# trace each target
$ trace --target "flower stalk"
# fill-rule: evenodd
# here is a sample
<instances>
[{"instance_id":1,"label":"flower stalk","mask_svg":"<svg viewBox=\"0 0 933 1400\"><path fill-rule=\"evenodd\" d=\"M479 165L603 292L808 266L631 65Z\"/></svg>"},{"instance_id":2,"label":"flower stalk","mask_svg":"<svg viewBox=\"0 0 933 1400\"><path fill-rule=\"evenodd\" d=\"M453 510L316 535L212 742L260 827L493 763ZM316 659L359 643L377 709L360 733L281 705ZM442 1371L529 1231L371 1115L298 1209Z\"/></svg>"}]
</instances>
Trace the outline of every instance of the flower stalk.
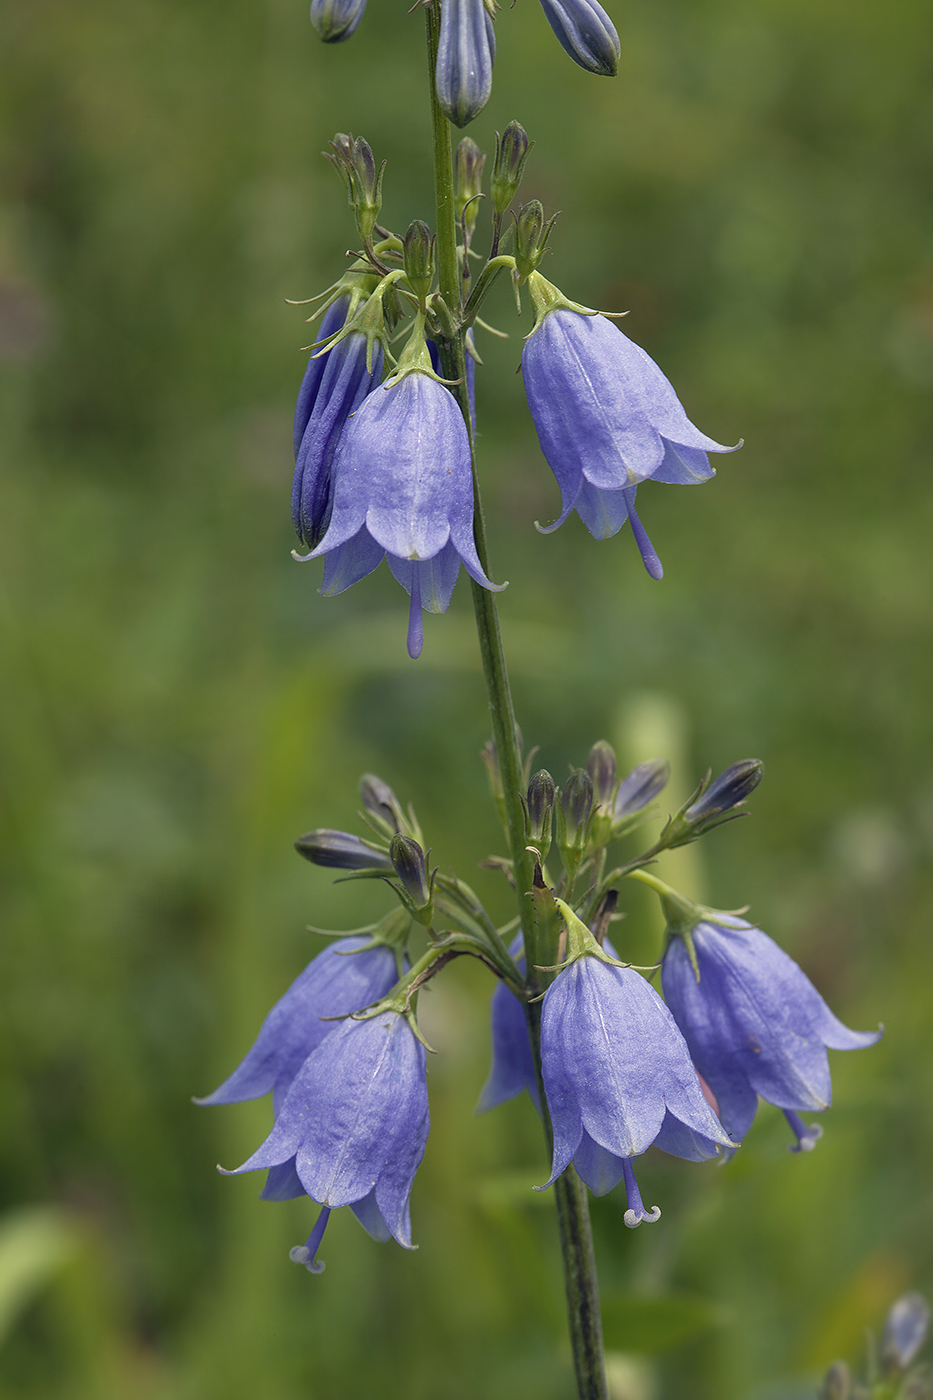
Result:
<instances>
[{"instance_id":1,"label":"flower stalk","mask_svg":"<svg viewBox=\"0 0 933 1400\"><path fill-rule=\"evenodd\" d=\"M506 821L525 951L529 992L541 991L537 966L549 961L538 950L538 935L531 893L534 875L534 856L526 847L525 813L522 803L523 772L496 604L492 594L470 579L475 618L504 799ZM425 5L429 85L433 135L436 225L436 261L441 297L459 329L456 336L437 339L443 375L450 380L469 433L474 485L474 535L477 554L485 572L488 568L488 553L466 379L465 330L457 240L456 202L450 126L437 100L435 80L441 21L439 0ZM580 1400L608 1400L596 1269L585 1187L571 1165L554 1183L574 1366ZM540 1079L540 1004L528 1006L528 1022L537 1072ZM546 1141L551 1152L552 1132L543 1091L541 1103Z\"/></svg>"}]
</instances>

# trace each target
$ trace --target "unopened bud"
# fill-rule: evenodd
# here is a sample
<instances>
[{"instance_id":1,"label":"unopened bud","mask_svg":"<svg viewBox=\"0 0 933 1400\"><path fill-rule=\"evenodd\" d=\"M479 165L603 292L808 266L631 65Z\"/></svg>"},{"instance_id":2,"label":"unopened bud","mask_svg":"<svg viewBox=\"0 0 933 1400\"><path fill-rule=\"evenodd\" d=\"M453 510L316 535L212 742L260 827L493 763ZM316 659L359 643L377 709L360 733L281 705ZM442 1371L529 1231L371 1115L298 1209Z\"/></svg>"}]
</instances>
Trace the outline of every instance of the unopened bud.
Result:
<instances>
[{"instance_id":1,"label":"unopened bud","mask_svg":"<svg viewBox=\"0 0 933 1400\"><path fill-rule=\"evenodd\" d=\"M431 904L431 890L427 872L425 854L419 843L410 838L397 834L390 844L390 858L397 877L415 909L420 911Z\"/></svg>"},{"instance_id":2,"label":"unopened bud","mask_svg":"<svg viewBox=\"0 0 933 1400\"><path fill-rule=\"evenodd\" d=\"M608 741L600 740L591 748L587 761L587 771L593 783L595 802L604 807L608 807L612 799L616 781L616 755Z\"/></svg>"},{"instance_id":3,"label":"unopened bud","mask_svg":"<svg viewBox=\"0 0 933 1400\"><path fill-rule=\"evenodd\" d=\"M495 213L504 215L521 185L526 160L534 143L529 141L526 133L519 123L513 120L509 123L501 137L496 133L496 153L490 189L490 195Z\"/></svg>"},{"instance_id":4,"label":"unopened bud","mask_svg":"<svg viewBox=\"0 0 933 1400\"><path fill-rule=\"evenodd\" d=\"M348 199L355 212L358 230L365 243L371 238L382 202L382 184L385 162L379 167L378 173L371 148L365 139L339 133L330 144L332 152L324 153L340 174L348 190Z\"/></svg>"},{"instance_id":5,"label":"unopened bud","mask_svg":"<svg viewBox=\"0 0 933 1400\"><path fill-rule=\"evenodd\" d=\"M575 769L571 773L563 789L561 796L561 804L566 830L567 846L581 846L585 837L585 830L593 805L594 792L592 779L584 769Z\"/></svg>"},{"instance_id":6,"label":"unopened bud","mask_svg":"<svg viewBox=\"0 0 933 1400\"><path fill-rule=\"evenodd\" d=\"M661 759L647 761L634 768L621 783L616 794L613 812L616 821L624 820L643 809L663 790L669 780L670 772L669 764Z\"/></svg>"},{"instance_id":7,"label":"unopened bud","mask_svg":"<svg viewBox=\"0 0 933 1400\"><path fill-rule=\"evenodd\" d=\"M558 215L553 215L550 220L546 220L543 205L536 199L521 207L515 222L515 257L517 270L521 278L526 278L535 271L544 254L551 231Z\"/></svg>"},{"instance_id":8,"label":"unopened bud","mask_svg":"<svg viewBox=\"0 0 933 1400\"><path fill-rule=\"evenodd\" d=\"M297 851L310 862L320 866L351 870L373 869L391 871L392 863L386 855L354 835L333 829L316 829L301 836L294 844Z\"/></svg>"},{"instance_id":9,"label":"unopened bud","mask_svg":"<svg viewBox=\"0 0 933 1400\"><path fill-rule=\"evenodd\" d=\"M540 770L531 777L527 793L528 835L529 842L539 850L542 859L545 859L551 842L552 813L556 794L556 789L552 776L545 770Z\"/></svg>"},{"instance_id":10,"label":"unopened bud","mask_svg":"<svg viewBox=\"0 0 933 1400\"><path fill-rule=\"evenodd\" d=\"M458 219L464 220L470 232L475 225L480 202L479 197L482 191L482 178L486 155L471 138L465 137L458 145L455 157L455 208Z\"/></svg>"},{"instance_id":11,"label":"unopened bud","mask_svg":"<svg viewBox=\"0 0 933 1400\"><path fill-rule=\"evenodd\" d=\"M434 269L434 239L427 224L420 220L416 220L411 223L404 239L404 267L409 286L422 304L430 291Z\"/></svg>"},{"instance_id":12,"label":"unopened bud","mask_svg":"<svg viewBox=\"0 0 933 1400\"><path fill-rule=\"evenodd\" d=\"M324 43L335 43L344 41L350 38L358 27L366 7L366 0L311 0L310 15L312 26Z\"/></svg>"},{"instance_id":13,"label":"unopened bud","mask_svg":"<svg viewBox=\"0 0 933 1400\"><path fill-rule=\"evenodd\" d=\"M692 823L729 811L743 802L759 784L763 775L764 765L759 759L749 759L732 764L717 777L712 783L684 812L685 821Z\"/></svg>"},{"instance_id":14,"label":"unopened bud","mask_svg":"<svg viewBox=\"0 0 933 1400\"><path fill-rule=\"evenodd\" d=\"M826 1373L820 1393L820 1400L849 1400L852 1395L852 1377L849 1368L845 1362L840 1360L833 1363Z\"/></svg>"},{"instance_id":15,"label":"unopened bud","mask_svg":"<svg viewBox=\"0 0 933 1400\"><path fill-rule=\"evenodd\" d=\"M930 1309L925 1299L918 1293L909 1293L897 1300L892 1307L887 1318L881 1345L881 1362L885 1374L907 1370L925 1341L930 1322Z\"/></svg>"}]
</instances>

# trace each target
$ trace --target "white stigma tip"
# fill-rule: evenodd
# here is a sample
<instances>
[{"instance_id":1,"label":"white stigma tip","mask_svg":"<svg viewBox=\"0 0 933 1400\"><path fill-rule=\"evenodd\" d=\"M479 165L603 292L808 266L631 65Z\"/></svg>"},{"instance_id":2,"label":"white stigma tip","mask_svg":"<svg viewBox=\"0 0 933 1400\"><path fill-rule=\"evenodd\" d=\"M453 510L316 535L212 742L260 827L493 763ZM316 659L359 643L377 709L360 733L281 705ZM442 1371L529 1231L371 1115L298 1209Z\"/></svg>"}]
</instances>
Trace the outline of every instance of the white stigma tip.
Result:
<instances>
[{"instance_id":1,"label":"white stigma tip","mask_svg":"<svg viewBox=\"0 0 933 1400\"><path fill-rule=\"evenodd\" d=\"M325 1268L325 1263L312 1259L308 1248L304 1245L293 1247L289 1252L289 1257L292 1262L304 1266L311 1274L321 1274Z\"/></svg>"},{"instance_id":2,"label":"white stigma tip","mask_svg":"<svg viewBox=\"0 0 933 1400\"><path fill-rule=\"evenodd\" d=\"M660 1218L661 1212L659 1207L655 1206L648 1212L643 1211L638 1213L632 1209L627 1209L622 1220L625 1226L631 1229L637 1228L642 1223L654 1223Z\"/></svg>"}]
</instances>

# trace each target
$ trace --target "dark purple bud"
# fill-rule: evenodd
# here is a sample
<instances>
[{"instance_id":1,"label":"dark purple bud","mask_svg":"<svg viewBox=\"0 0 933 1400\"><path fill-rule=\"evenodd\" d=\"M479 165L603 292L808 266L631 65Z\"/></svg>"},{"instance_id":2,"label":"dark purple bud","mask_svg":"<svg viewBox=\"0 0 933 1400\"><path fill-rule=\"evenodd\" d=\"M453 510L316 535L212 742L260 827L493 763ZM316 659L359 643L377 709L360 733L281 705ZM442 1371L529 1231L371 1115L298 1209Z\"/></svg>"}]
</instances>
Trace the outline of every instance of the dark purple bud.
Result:
<instances>
[{"instance_id":1,"label":"dark purple bud","mask_svg":"<svg viewBox=\"0 0 933 1400\"><path fill-rule=\"evenodd\" d=\"M849 1400L852 1395L852 1379L850 1369L844 1361L837 1361L827 1370L820 1393L820 1400Z\"/></svg>"},{"instance_id":2,"label":"dark purple bud","mask_svg":"<svg viewBox=\"0 0 933 1400\"><path fill-rule=\"evenodd\" d=\"M888 1375L908 1368L925 1341L930 1322L930 1309L925 1299L918 1293L909 1293L897 1300L892 1307L887 1319L882 1340L881 1355L883 1371Z\"/></svg>"},{"instance_id":3,"label":"dark purple bud","mask_svg":"<svg viewBox=\"0 0 933 1400\"><path fill-rule=\"evenodd\" d=\"M401 835L395 835L390 846L390 856L396 875L416 909L423 909L431 903L431 890L427 871L424 851L418 843L412 839Z\"/></svg>"},{"instance_id":4,"label":"dark purple bud","mask_svg":"<svg viewBox=\"0 0 933 1400\"><path fill-rule=\"evenodd\" d=\"M481 111L490 97L495 49L494 29L483 0L443 0L441 7L441 25L435 78L438 102L447 117L458 127L463 127Z\"/></svg>"},{"instance_id":5,"label":"dark purple bud","mask_svg":"<svg viewBox=\"0 0 933 1400\"><path fill-rule=\"evenodd\" d=\"M531 779L527 791L528 836L529 842L539 848L550 844L551 820L556 791L553 779L546 770L539 770ZM542 856L546 855L546 851L542 851Z\"/></svg>"},{"instance_id":6,"label":"dark purple bud","mask_svg":"<svg viewBox=\"0 0 933 1400\"><path fill-rule=\"evenodd\" d=\"M617 792L614 805L614 816L616 820L624 819L643 809L663 790L669 780L670 772L669 764L665 761L658 759L644 762L633 769L621 783Z\"/></svg>"},{"instance_id":7,"label":"dark purple bud","mask_svg":"<svg viewBox=\"0 0 933 1400\"><path fill-rule=\"evenodd\" d=\"M561 805L566 826L567 843L571 846L582 840L585 828L592 809L594 796L593 783L588 773L582 769L574 769L563 789L561 796Z\"/></svg>"},{"instance_id":8,"label":"dark purple bud","mask_svg":"<svg viewBox=\"0 0 933 1400\"><path fill-rule=\"evenodd\" d=\"M354 835L333 829L316 829L305 834L294 843L296 850L305 858L316 865L333 868L352 870L370 869L392 871L392 863L386 855Z\"/></svg>"},{"instance_id":9,"label":"dark purple bud","mask_svg":"<svg viewBox=\"0 0 933 1400\"><path fill-rule=\"evenodd\" d=\"M526 133L517 121L511 121L500 139L496 133L496 154L490 190L490 195L495 212L500 215L505 213L520 187L527 158L534 143L529 141Z\"/></svg>"},{"instance_id":10,"label":"dark purple bud","mask_svg":"<svg viewBox=\"0 0 933 1400\"><path fill-rule=\"evenodd\" d=\"M619 37L609 17L596 0L540 0L546 17L561 46L578 65L590 72L605 76L613 76L617 73L621 51Z\"/></svg>"},{"instance_id":11,"label":"dark purple bud","mask_svg":"<svg viewBox=\"0 0 933 1400\"><path fill-rule=\"evenodd\" d=\"M596 802L604 807L608 807L612 799L616 778L616 757L614 751L607 741L602 740L594 744L590 751L587 761L587 771L592 781Z\"/></svg>"},{"instance_id":12,"label":"dark purple bud","mask_svg":"<svg viewBox=\"0 0 933 1400\"><path fill-rule=\"evenodd\" d=\"M415 220L410 225L404 239L404 267L409 286L422 303L430 291L434 269L434 239L427 224L420 220Z\"/></svg>"},{"instance_id":13,"label":"dark purple bud","mask_svg":"<svg viewBox=\"0 0 933 1400\"><path fill-rule=\"evenodd\" d=\"M361 800L367 812L394 834L399 832L404 821L402 810L394 791L384 781L374 774L365 774L361 777L359 787Z\"/></svg>"},{"instance_id":14,"label":"dark purple bud","mask_svg":"<svg viewBox=\"0 0 933 1400\"><path fill-rule=\"evenodd\" d=\"M686 821L692 823L730 810L743 802L759 784L763 775L764 764L758 759L749 759L732 764L718 776L702 795L687 808L683 814Z\"/></svg>"},{"instance_id":15,"label":"dark purple bud","mask_svg":"<svg viewBox=\"0 0 933 1400\"><path fill-rule=\"evenodd\" d=\"M349 39L358 27L366 8L366 0L311 0L310 15L312 25L319 36L325 43L336 43Z\"/></svg>"}]
</instances>

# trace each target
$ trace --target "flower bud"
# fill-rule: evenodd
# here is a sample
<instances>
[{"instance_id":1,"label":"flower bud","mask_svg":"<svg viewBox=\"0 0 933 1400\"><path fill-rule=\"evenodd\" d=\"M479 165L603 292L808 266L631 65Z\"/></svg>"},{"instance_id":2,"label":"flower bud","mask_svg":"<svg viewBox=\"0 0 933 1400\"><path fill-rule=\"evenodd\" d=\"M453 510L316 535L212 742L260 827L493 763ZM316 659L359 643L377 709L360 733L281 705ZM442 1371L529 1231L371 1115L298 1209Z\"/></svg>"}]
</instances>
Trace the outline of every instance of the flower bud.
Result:
<instances>
[{"instance_id":1,"label":"flower bud","mask_svg":"<svg viewBox=\"0 0 933 1400\"><path fill-rule=\"evenodd\" d=\"M616 782L616 755L608 741L600 740L591 748L587 761L587 771L593 783L595 802L604 807L608 807L611 802Z\"/></svg>"},{"instance_id":2,"label":"flower bud","mask_svg":"<svg viewBox=\"0 0 933 1400\"><path fill-rule=\"evenodd\" d=\"M852 1395L852 1379L850 1369L844 1361L836 1361L830 1367L825 1376L820 1394L820 1400L849 1400Z\"/></svg>"},{"instance_id":3,"label":"flower bud","mask_svg":"<svg viewBox=\"0 0 933 1400\"><path fill-rule=\"evenodd\" d=\"M390 846L390 856L392 865L404 891L417 911L425 910L432 903L431 882L428 877L424 851L418 843L412 839L401 835L395 835Z\"/></svg>"},{"instance_id":4,"label":"flower bud","mask_svg":"<svg viewBox=\"0 0 933 1400\"><path fill-rule=\"evenodd\" d=\"M367 773L361 777L359 787L361 801L368 814L383 831L388 839L400 832L406 823L400 804L393 790L377 775Z\"/></svg>"},{"instance_id":5,"label":"flower bud","mask_svg":"<svg viewBox=\"0 0 933 1400\"><path fill-rule=\"evenodd\" d=\"M297 851L310 862L320 866L350 870L370 869L391 871L392 863L386 855L354 835L333 829L316 829L301 836L294 844Z\"/></svg>"},{"instance_id":6,"label":"flower bud","mask_svg":"<svg viewBox=\"0 0 933 1400\"><path fill-rule=\"evenodd\" d=\"M536 269L544 254L551 231L558 215L556 214L546 221L543 205L536 199L521 207L515 222L515 260L520 277L526 278Z\"/></svg>"},{"instance_id":7,"label":"flower bud","mask_svg":"<svg viewBox=\"0 0 933 1400\"><path fill-rule=\"evenodd\" d=\"M385 162L380 167L377 173L371 148L364 138L353 139L352 134L339 133L330 144L332 153L324 153L337 170L347 187L349 202L354 209L358 230L365 243L370 239L382 204L382 184Z\"/></svg>"},{"instance_id":8,"label":"flower bud","mask_svg":"<svg viewBox=\"0 0 933 1400\"><path fill-rule=\"evenodd\" d=\"M528 839L530 843L538 849L542 860L546 859L551 842L552 815L556 792L554 780L546 770L539 770L530 780L527 793Z\"/></svg>"},{"instance_id":9,"label":"flower bud","mask_svg":"<svg viewBox=\"0 0 933 1400\"><path fill-rule=\"evenodd\" d=\"M585 839L586 826L593 806L594 792L593 783L588 773L582 769L574 769L571 774L561 793L561 804L566 830L566 839L568 847L576 846L581 848Z\"/></svg>"},{"instance_id":10,"label":"flower bud","mask_svg":"<svg viewBox=\"0 0 933 1400\"><path fill-rule=\"evenodd\" d=\"M493 64L495 59L495 38L493 24L483 0L443 0L435 80L438 103L445 114L456 126L463 127L483 109L491 93Z\"/></svg>"},{"instance_id":11,"label":"flower bud","mask_svg":"<svg viewBox=\"0 0 933 1400\"><path fill-rule=\"evenodd\" d=\"M519 123L513 120L509 123L501 138L496 132L496 153L490 190L494 211L500 215L505 213L520 187L527 158L534 143L529 141L526 133Z\"/></svg>"},{"instance_id":12,"label":"flower bud","mask_svg":"<svg viewBox=\"0 0 933 1400\"><path fill-rule=\"evenodd\" d=\"M925 1299L918 1293L909 1293L897 1300L892 1307L887 1318L881 1345L882 1368L887 1375L906 1370L914 1359L925 1341L930 1322L930 1309Z\"/></svg>"},{"instance_id":13,"label":"flower bud","mask_svg":"<svg viewBox=\"0 0 933 1400\"><path fill-rule=\"evenodd\" d=\"M478 215L479 197L482 191L482 178L486 155L470 137L464 137L458 145L455 156L455 206L457 218L466 224L466 232L471 235Z\"/></svg>"},{"instance_id":14,"label":"flower bud","mask_svg":"<svg viewBox=\"0 0 933 1400\"><path fill-rule=\"evenodd\" d=\"M684 818L691 823L717 816L741 804L760 783L763 773L764 765L759 759L750 759L731 764L684 812Z\"/></svg>"},{"instance_id":15,"label":"flower bud","mask_svg":"<svg viewBox=\"0 0 933 1400\"><path fill-rule=\"evenodd\" d=\"M363 16L367 0L311 0L310 13L311 24L324 43L342 42L350 38L357 28Z\"/></svg>"},{"instance_id":16,"label":"flower bud","mask_svg":"<svg viewBox=\"0 0 933 1400\"><path fill-rule=\"evenodd\" d=\"M404 238L404 267L409 286L422 304L430 291L434 270L434 239L427 224L420 220L413 220Z\"/></svg>"},{"instance_id":17,"label":"flower bud","mask_svg":"<svg viewBox=\"0 0 933 1400\"><path fill-rule=\"evenodd\" d=\"M590 72L605 76L613 76L617 73L621 50L619 37L609 17L596 0L540 0L548 21L562 47L579 66Z\"/></svg>"},{"instance_id":18,"label":"flower bud","mask_svg":"<svg viewBox=\"0 0 933 1400\"><path fill-rule=\"evenodd\" d=\"M640 811L657 796L667 784L670 774L669 764L665 761L657 759L647 761L635 767L619 785L614 804L614 817L617 822L625 819Z\"/></svg>"}]
</instances>

